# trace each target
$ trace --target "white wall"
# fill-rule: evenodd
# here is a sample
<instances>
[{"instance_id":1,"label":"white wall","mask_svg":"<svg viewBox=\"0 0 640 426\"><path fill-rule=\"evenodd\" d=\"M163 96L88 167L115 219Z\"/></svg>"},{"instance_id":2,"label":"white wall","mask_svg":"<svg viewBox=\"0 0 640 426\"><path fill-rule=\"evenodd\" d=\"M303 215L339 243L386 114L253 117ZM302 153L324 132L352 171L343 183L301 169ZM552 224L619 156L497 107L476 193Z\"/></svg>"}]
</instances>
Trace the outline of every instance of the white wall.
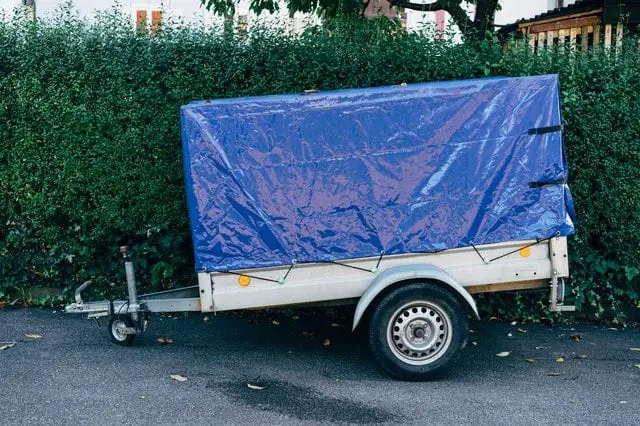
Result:
<instances>
[{"instance_id":1,"label":"white wall","mask_svg":"<svg viewBox=\"0 0 640 426\"><path fill-rule=\"evenodd\" d=\"M199 0L120 0L124 10L129 13L136 8L159 8L164 4L164 9L170 11L172 16L180 16L187 22L197 22L206 25L221 25L222 19L214 16L202 7ZM522 18L530 18L547 10L550 6L554 7L558 0L501 0L502 10L496 13L496 24L508 24ZM96 10L103 10L112 7L114 0L75 0L74 5L81 15L88 18L92 17ZM433 23L435 19L435 13L426 13L407 10L407 27L414 30L425 23ZM47 17L52 15L58 4L63 0L36 0L38 16ZM265 13L261 14L260 18L273 23L288 21L288 13L283 6L280 11L272 15ZM292 28L300 30L308 19L314 22L318 21L315 16L307 17L303 14L297 13L294 21L287 24ZM249 15L249 26L256 22L257 17L252 13L248 12L249 0L243 0L238 9L236 15ZM0 0L0 8L9 11L20 4L22 0ZM472 5L466 5L471 17L474 9ZM565 5L575 2L575 0L565 0Z\"/></svg>"},{"instance_id":2,"label":"white wall","mask_svg":"<svg viewBox=\"0 0 640 426\"><path fill-rule=\"evenodd\" d=\"M221 28L223 24L223 18L215 15L201 6L200 0L120 0L119 3L124 13L131 14L132 23L135 22L135 10L146 9L150 18L150 10L161 9L165 11L165 17L178 18L189 24L202 25L209 28ZM249 28L259 20L269 25L284 26L288 29L295 31L302 31L306 24L318 22L318 17L296 13L293 20L289 19L288 12L285 7L272 15L265 11L259 16L249 11L249 0L243 0L237 8L236 13L236 20L239 15L248 15ZM90 19L95 15L96 10L105 10L113 7L115 0L74 0L73 5L83 18ZM36 0L36 8L38 16L45 19L54 15L56 8L65 0ZM21 4L21 0L0 0L0 9L10 14L13 9Z\"/></svg>"},{"instance_id":3,"label":"white wall","mask_svg":"<svg viewBox=\"0 0 640 426\"><path fill-rule=\"evenodd\" d=\"M502 7L502 10L496 12L495 23L501 25L509 24L523 18L528 19L545 12L548 10L548 4L550 0L502 0L500 3Z\"/></svg>"}]
</instances>

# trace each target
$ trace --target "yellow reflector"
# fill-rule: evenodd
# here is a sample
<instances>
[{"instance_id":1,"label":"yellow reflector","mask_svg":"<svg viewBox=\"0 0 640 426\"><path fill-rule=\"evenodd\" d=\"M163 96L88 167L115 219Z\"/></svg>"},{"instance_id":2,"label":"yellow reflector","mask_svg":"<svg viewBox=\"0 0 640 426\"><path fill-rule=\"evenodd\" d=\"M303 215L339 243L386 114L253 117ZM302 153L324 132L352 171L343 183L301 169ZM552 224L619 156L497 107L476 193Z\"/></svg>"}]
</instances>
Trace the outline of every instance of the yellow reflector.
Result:
<instances>
[{"instance_id":1,"label":"yellow reflector","mask_svg":"<svg viewBox=\"0 0 640 426\"><path fill-rule=\"evenodd\" d=\"M519 250L520 256L524 258L529 257L531 254L531 249L528 247L526 247Z\"/></svg>"},{"instance_id":2,"label":"yellow reflector","mask_svg":"<svg viewBox=\"0 0 640 426\"><path fill-rule=\"evenodd\" d=\"M245 287L249 285L251 281L250 277L243 275L242 275L238 277L238 281L239 285Z\"/></svg>"}]
</instances>

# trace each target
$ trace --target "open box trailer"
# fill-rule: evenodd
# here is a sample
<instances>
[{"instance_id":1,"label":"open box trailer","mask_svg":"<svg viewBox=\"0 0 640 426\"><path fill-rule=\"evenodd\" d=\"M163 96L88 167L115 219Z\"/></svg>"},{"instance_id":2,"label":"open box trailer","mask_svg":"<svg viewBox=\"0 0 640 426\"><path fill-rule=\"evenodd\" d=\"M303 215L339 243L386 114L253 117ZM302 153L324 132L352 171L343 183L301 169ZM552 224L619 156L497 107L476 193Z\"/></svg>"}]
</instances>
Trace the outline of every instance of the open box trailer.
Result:
<instances>
[{"instance_id":1,"label":"open box trailer","mask_svg":"<svg viewBox=\"0 0 640 426\"><path fill-rule=\"evenodd\" d=\"M114 342L126 345L147 328L149 312L207 312L339 301L356 303L353 325L354 330L366 314L371 348L378 362L395 377L412 380L433 378L449 367L467 341L468 315L479 317L472 293L550 288L550 310L558 312L574 309L564 305L564 278L569 276L566 237L574 232L572 202L566 182L567 166L563 151L557 75L483 79L316 93L195 102L181 108L181 118L187 195L199 285L138 296L133 263L123 247L129 299L83 303L80 293L89 285L88 281L76 291L76 302L65 307L67 312L84 313L93 318L109 316L109 332Z\"/></svg>"}]
</instances>

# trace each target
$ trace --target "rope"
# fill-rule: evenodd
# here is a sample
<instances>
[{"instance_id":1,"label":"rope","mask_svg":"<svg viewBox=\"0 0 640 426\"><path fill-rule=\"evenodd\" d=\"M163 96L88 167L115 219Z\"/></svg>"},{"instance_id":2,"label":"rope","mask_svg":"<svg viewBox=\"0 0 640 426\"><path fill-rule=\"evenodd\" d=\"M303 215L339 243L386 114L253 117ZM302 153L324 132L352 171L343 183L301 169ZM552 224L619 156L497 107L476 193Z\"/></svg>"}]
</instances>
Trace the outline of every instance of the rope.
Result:
<instances>
[{"instance_id":1,"label":"rope","mask_svg":"<svg viewBox=\"0 0 640 426\"><path fill-rule=\"evenodd\" d=\"M487 264L491 261L487 261L478 250L471 240L470 243L474 250L476 252L483 262L483 263Z\"/></svg>"},{"instance_id":2,"label":"rope","mask_svg":"<svg viewBox=\"0 0 640 426\"><path fill-rule=\"evenodd\" d=\"M496 257L489 259L485 258L474 244L473 241L469 241L471 246L484 264L488 264L492 262L518 252L523 249L534 246L543 242L551 240L555 236L560 236L557 232L554 236L544 239L540 239L536 238L536 241ZM283 277L276 280L232 271L225 271L220 273L225 273L240 276L246 276L252 279L261 280L274 283L283 284L296 264L298 263L294 260ZM343 263L336 261L328 261L327 263L333 264L365 272L376 273L386 252L383 250L378 258L376 265L373 269L369 269ZM440 249L433 251L428 251L414 252L416 253L437 254L449 249Z\"/></svg>"}]
</instances>

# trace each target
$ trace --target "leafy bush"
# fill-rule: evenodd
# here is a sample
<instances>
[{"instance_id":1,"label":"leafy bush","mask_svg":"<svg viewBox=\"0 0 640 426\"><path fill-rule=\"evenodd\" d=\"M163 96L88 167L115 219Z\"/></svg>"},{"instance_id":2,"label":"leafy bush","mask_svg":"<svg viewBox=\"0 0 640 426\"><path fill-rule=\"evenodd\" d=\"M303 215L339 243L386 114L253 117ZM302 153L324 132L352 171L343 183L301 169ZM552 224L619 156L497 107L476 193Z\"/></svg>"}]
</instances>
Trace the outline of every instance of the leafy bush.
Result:
<instances>
[{"instance_id":1,"label":"leafy bush","mask_svg":"<svg viewBox=\"0 0 640 426\"><path fill-rule=\"evenodd\" d=\"M570 180L578 212L578 235L570 241L575 303L600 315L612 307L616 312L637 303L640 244L640 160L640 59L637 49L630 46L619 54L602 50L568 54L549 52L537 55L524 48L503 49L496 41L488 40L479 45L461 44L438 40L428 34L408 34L389 21L349 22L336 20L298 36L257 28L245 40L190 28L168 27L154 36L134 32L126 18L114 13L102 14L93 24L80 21L67 11L54 22L33 24L20 19L0 23L0 224L0 290L4 293L34 286L57 287L69 291L88 278L95 279L104 293L124 278L117 257L117 246L128 245L134 248L139 276L147 291L165 289L193 281L191 242L185 202L179 126L179 106L195 99L256 95L478 77L488 75L525 75L560 73L566 144L572 174ZM492 306L508 314L504 301L494 300Z\"/></svg>"}]
</instances>

